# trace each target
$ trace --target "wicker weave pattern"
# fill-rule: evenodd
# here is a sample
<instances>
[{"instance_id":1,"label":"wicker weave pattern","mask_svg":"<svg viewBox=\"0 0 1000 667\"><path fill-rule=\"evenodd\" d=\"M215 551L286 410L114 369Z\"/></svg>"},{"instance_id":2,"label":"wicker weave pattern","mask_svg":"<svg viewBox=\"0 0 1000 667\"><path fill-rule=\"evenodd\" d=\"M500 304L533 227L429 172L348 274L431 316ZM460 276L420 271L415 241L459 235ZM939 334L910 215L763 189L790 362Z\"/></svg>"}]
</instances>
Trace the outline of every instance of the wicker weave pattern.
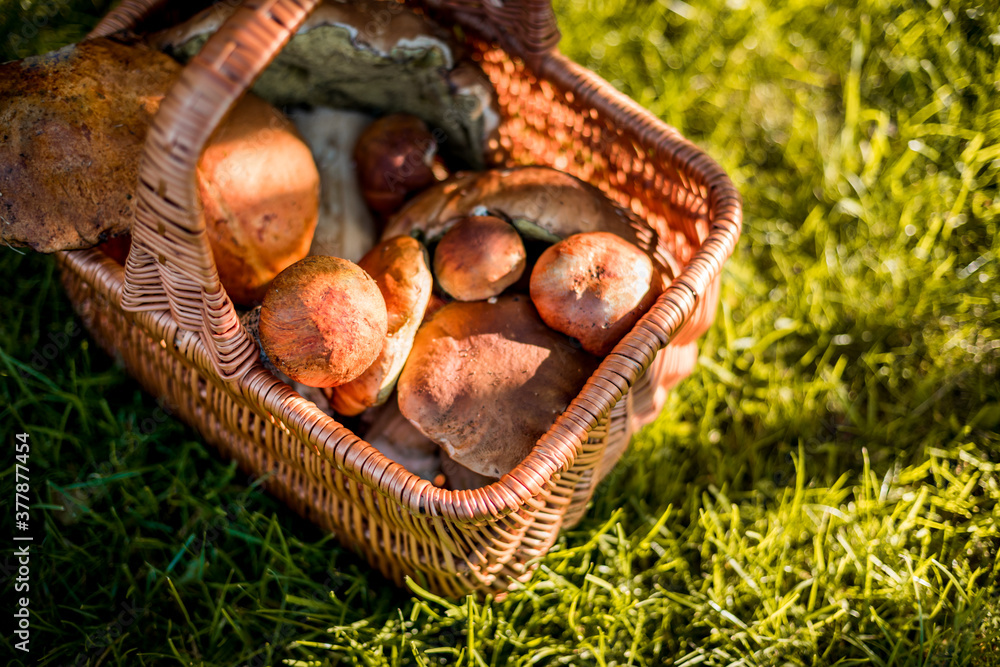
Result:
<instances>
[{"instance_id":1,"label":"wicker weave pattern","mask_svg":"<svg viewBox=\"0 0 1000 667\"><path fill-rule=\"evenodd\" d=\"M250 473L268 476L267 486L296 510L360 550L374 566L399 583L405 575L419 575L431 589L452 596L471 590L505 590L510 580L530 576L529 560L546 553L562 527L580 519L597 482L618 460L639 420L656 413L666 388L691 371L696 355L695 341L711 323L717 301L719 272L740 234L741 203L728 178L709 157L594 75L548 49L558 36L548 1L440 0L428 4L488 37L522 20L524 45L504 39L502 49L475 38L468 45L496 87L504 121L492 155L496 164L547 163L591 181L646 222L636 230L646 248L671 250L686 267L654 307L604 361L583 390L525 461L500 481L482 489L454 492L436 488L390 461L265 371L217 279L194 186L194 166L212 130L294 31L318 0L250 0L212 37L165 100L151 130L141 168L140 201L131 252L125 270L96 250L61 254L65 286L83 319L101 345L120 354L139 381ZM133 24L163 0L125 0L93 34L104 34Z\"/></svg>"}]
</instances>

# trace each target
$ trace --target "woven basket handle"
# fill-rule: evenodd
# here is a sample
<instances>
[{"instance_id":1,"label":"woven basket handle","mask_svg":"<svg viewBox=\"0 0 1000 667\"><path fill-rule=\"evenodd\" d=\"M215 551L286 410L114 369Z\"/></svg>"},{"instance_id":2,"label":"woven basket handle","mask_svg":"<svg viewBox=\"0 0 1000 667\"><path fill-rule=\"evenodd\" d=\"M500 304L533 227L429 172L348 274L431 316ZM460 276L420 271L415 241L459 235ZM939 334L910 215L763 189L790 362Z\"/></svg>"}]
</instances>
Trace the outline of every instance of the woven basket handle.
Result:
<instances>
[{"instance_id":1,"label":"woven basket handle","mask_svg":"<svg viewBox=\"0 0 1000 667\"><path fill-rule=\"evenodd\" d=\"M120 4L106 14L93 30L87 35L87 39L107 36L123 30L132 28L144 17L156 9L165 4L167 0L123 0Z\"/></svg>"},{"instance_id":2,"label":"woven basket handle","mask_svg":"<svg viewBox=\"0 0 1000 667\"><path fill-rule=\"evenodd\" d=\"M196 165L213 131L299 27L320 0L247 0L206 43L200 52L188 63L160 106L147 135L139 172L137 212L133 232L133 247L126 264L122 308L129 312L169 310L179 328L199 334L214 368L223 379L241 377L257 360L256 348L238 320L233 304L221 285L208 239L196 181Z\"/></svg>"}]
</instances>

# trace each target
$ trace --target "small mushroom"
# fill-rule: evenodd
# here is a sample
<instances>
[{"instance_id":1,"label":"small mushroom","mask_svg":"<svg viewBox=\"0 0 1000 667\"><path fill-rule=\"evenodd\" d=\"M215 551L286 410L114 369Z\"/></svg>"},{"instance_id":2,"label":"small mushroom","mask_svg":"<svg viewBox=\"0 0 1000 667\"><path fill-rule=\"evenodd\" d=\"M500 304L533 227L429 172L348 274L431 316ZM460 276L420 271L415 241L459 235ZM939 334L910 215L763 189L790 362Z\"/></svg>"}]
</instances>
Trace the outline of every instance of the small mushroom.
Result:
<instances>
[{"instance_id":1,"label":"small mushroom","mask_svg":"<svg viewBox=\"0 0 1000 667\"><path fill-rule=\"evenodd\" d=\"M424 121L410 114L396 113L378 119L365 129L355 145L354 154L358 177L364 199L371 209L383 215L388 215L398 210L412 193L423 190L435 181L433 166L437 145L434 136Z\"/></svg>"},{"instance_id":2,"label":"small mushroom","mask_svg":"<svg viewBox=\"0 0 1000 667\"><path fill-rule=\"evenodd\" d=\"M572 235L546 249L536 262L531 275L530 286L531 299L545 323L554 329L577 339L585 350L599 356L607 355L653 304L661 291L661 281L648 255L617 235L605 232L592 232Z\"/></svg>"},{"instance_id":3,"label":"small mushroom","mask_svg":"<svg viewBox=\"0 0 1000 667\"><path fill-rule=\"evenodd\" d=\"M266 294L260 311L259 336L264 352L276 368L293 380L311 387L333 387L351 381L365 371L375 360L382 349L387 329L387 315L385 302L374 280L362 269L352 262L334 257L309 256L281 272L274 280Z\"/></svg>"},{"instance_id":4,"label":"small mushroom","mask_svg":"<svg viewBox=\"0 0 1000 667\"><path fill-rule=\"evenodd\" d=\"M546 326L526 295L509 295L488 301L454 302L443 307L418 330L411 352L397 385L400 412L460 464L486 477L500 477L514 468L577 395L598 364L598 360L570 344L570 340Z\"/></svg>"},{"instance_id":5,"label":"small mushroom","mask_svg":"<svg viewBox=\"0 0 1000 667\"><path fill-rule=\"evenodd\" d=\"M353 416L372 406L380 405L387 400L394 387L412 346L414 337L420 325L432 293L433 281L426 251L421 243L411 237L401 236L380 243L361 259L359 264L375 281L383 297L388 318L387 332L383 346L376 360L358 377L332 389L331 405L340 415Z\"/></svg>"},{"instance_id":6,"label":"small mushroom","mask_svg":"<svg viewBox=\"0 0 1000 667\"><path fill-rule=\"evenodd\" d=\"M526 255L525 247L515 228L499 218L488 216L470 216L460 220L451 227L436 246L434 253L434 274L442 288L448 295L460 301L482 300L498 295L520 278L525 269Z\"/></svg>"}]
</instances>

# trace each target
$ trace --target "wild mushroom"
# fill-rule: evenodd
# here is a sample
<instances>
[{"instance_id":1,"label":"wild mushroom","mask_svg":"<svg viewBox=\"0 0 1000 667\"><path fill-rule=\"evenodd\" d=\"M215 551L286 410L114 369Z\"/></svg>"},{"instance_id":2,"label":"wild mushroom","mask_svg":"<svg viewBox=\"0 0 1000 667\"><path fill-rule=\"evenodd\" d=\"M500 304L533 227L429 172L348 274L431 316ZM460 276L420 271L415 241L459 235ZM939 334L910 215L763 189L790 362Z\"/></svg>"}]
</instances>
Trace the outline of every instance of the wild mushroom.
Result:
<instances>
[{"instance_id":1,"label":"wild mushroom","mask_svg":"<svg viewBox=\"0 0 1000 667\"><path fill-rule=\"evenodd\" d=\"M365 371L375 360L382 349L387 329L387 314L384 300L374 280L361 268L349 261L332 257L310 256L292 265L277 276L266 293L260 312L259 335L263 350L274 366L294 381L313 387L333 387L351 381Z\"/></svg>"},{"instance_id":2,"label":"wild mushroom","mask_svg":"<svg viewBox=\"0 0 1000 667\"><path fill-rule=\"evenodd\" d=\"M439 444L456 462L482 475L498 478L515 467L577 395L599 360L571 345L570 340L546 326L526 295L499 296L495 301L454 302L443 307L418 330L411 352L397 385L400 412L429 438Z\"/></svg>"},{"instance_id":3,"label":"wild mushroom","mask_svg":"<svg viewBox=\"0 0 1000 667\"><path fill-rule=\"evenodd\" d=\"M434 274L442 288L449 296L461 301L483 300L498 295L520 278L525 268L526 254L524 245L516 230L508 223L493 216L470 216L459 220L443 236L434 251Z\"/></svg>"},{"instance_id":4,"label":"wild mushroom","mask_svg":"<svg viewBox=\"0 0 1000 667\"><path fill-rule=\"evenodd\" d=\"M434 136L423 120L410 114L397 113L382 117L366 128L355 145L354 154L358 177L364 199L371 209L383 215L391 214L398 210L411 193L423 190L435 181L433 163L437 148Z\"/></svg>"},{"instance_id":5,"label":"wild mushroom","mask_svg":"<svg viewBox=\"0 0 1000 667\"><path fill-rule=\"evenodd\" d=\"M182 68L171 58L143 46L132 46L105 39L93 39L46 54L0 65L0 244L29 247L43 253L90 247L128 231L134 218L139 161L151 118Z\"/></svg>"},{"instance_id":6,"label":"wild mushroom","mask_svg":"<svg viewBox=\"0 0 1000 667\"><path fill-rule=\"evenodd\" d=\"M388 113L407 112L422 118L432 127L441 129L447 137L443 151L473 168L483 168L488 140L495 135L498 121L492 87L475 64L462 59L449 33L426 17L399 3L365 0L346 3L328 0L319 5L254 85L254 92L277 106L310 105ZM151 36L150 43L185 61L197 53L207 39L237 9L239 3L218 3L182 24Z\"/></svg>"},{"instance_id":7,"label":"wild mushroom","mask_svg":"<svg viewBox=\"0 0 1000 667\"><path fill-rule=\"evenodd\" d=\"M10 245L27 245L41 252L90 247L129 231L134 218L139 164L146 133L164 95L169 91L181 69L171 58L143 46L95 38L40 57L0 65L0 124L4 129L0 147L0 240ZM261 99L248 94L216 131L201 158L196 175L209 237L222 283L235 303L247 304L259 301L268 282L284 267L305 255L317 220L318 176L312 157L287 119Z\"/></svg>"},{"instance_id":8,"label":"wild mushroom","mask_svg":"<svg viewBox=\"0 0 1000 667\"><path fill-rule=\"evenodd\" d=\"M662 290L660 279L648 255L617 235L605 232L592 232L572 235L546 249L536 262L531 274L530 287L531 299L545 323L554 329L577 339L585 350L597 356L607 355L611 350L653 304Z\"/></svg>"},{"instance_id":9,"label":"wild mushroom","mask_svg":"<svg viewBox=\"0 0 1000 667\"><path fill-rule=\"evenodd\" d=\"M308 254L319 215L319 175L310 151L293 125L281 112L254 95L246 95L216 131L201 157L197 170L199 190L208 235L221 282L234 303L249 305L260 303L268 286L279 272Z\"/></svg>"},{"instance_id":10,"label":"wild mushroom","mask_svg":"<svg viewBox=\"0 0 1000 667\"><path fill-rule=\"evenodd\" d=\"M387 331L383 346L376 360L357 378L334 388L331 393L331 406L339 413L348 416L356 415L370 407L380 405L387 400L394 387L412 346L414 337L420 325L432 293L433 281L426 251L421 243L411 237L401 236L380 243L360 260L359 266L374 279L383 297L388 318Z\"/></svg>"},{"instance_id":11,"label":"wild mushroom","mask_svg":"<svg viewBox=\"0 0 1000 667\"><path fill-rule=\"evenodd\" d=\"M538 238L554 243L572 234L593 231L612 232L633 243L639 243L629 214L615 205L598 189L566 173L544 166L528 166L506 169L496 169L474 174L465 174L431 187L413 199L391 219L383 233L383 238L404 234L420 234L428 243L438 239L462 216L489 214L509 220L525 238Z\"/></svg>"}]
</instances>

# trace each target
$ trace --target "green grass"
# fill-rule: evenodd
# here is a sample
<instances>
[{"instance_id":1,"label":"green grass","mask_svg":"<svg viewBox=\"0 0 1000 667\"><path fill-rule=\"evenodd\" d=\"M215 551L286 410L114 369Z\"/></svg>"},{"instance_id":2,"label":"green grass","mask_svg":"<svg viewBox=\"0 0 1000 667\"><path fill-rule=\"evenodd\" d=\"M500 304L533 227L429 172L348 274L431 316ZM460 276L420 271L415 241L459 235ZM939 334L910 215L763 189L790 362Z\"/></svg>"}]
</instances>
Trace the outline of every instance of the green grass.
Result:
<instances>
[{"instance_id":1,"label":"green grass","mask_svg":"<svg viewBox=\"0 0 1000 667\"><path fill-rule=\"evenodd\" d=\"M659 419L635 438L628 453L599 490L583 523L562 536L529 584L500 601L440 600L420 590L396 590L352 554L270 498L140 390L80 331L49 259L2 250L0 269L8 294L0 303L0 441L12 450L16 432L31 433L32 521L37 529L31 564L32 653L8 664L213 665L1000 665L1000 321L1000 243L1000 14L994 3L793 1L772 6L759 0L634 2L558 0L565 53L598 72L706 149L730 173L744 196L747 227L727 269L717 324L705 338L700 368L674 392ZM46 49L79 37L106 2L64 4L40 37L1 45L0 60ZM10 35L43 3L0 13ZM13 454L5 459L0 494L7 508L14 489ZM3 514L2 536L14 532L12 508ZM3 630L0 645L13 655L11 630ZM14 580L3 576L4 599L12 599Z\"/></svg>"}]
</instances>

